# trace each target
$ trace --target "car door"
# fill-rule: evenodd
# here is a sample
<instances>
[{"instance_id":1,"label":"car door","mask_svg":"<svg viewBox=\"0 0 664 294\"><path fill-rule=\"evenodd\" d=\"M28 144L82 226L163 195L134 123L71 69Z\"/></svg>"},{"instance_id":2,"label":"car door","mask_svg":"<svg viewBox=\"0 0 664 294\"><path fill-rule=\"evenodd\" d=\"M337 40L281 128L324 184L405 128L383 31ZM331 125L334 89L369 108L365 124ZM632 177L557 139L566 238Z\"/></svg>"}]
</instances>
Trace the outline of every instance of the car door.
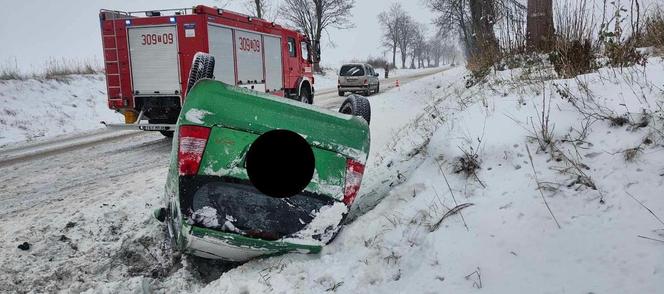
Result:
<instances>
[{"instance_id":1,"label":"car door","mask_svg":"<svg viewBox=\"0 0 664 294\"><path fill-rule=\"evenodd\" d=\"M378 84L378 79L376 76L374 68L370 65L369 66L369 78L368 76L371 85L375 88Z\"/></svg>"}]
</instances>

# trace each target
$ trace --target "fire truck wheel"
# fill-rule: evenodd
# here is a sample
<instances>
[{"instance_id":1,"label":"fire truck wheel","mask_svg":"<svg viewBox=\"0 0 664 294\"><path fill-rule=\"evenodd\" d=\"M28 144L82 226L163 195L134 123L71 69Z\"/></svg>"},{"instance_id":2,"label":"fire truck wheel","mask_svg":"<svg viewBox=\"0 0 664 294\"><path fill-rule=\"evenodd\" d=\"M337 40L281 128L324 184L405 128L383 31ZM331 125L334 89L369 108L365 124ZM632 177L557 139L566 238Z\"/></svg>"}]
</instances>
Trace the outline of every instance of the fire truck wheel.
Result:
<instances>
[{"instance_id":1,"label":"fire truck wheel","mask_svg":"<svg viewBox=\"0 0 664 294\"><path fill-rule=\"evenodd\" d=\"M341 113L358 116L362 117L368 123L370 123L371 115L371 111L370 104L368 99L359 95L354 94L349 96L344 102L339 110L340 114Z\"/></svg>"},{"instance_id":2,"label":"fire truck wheel","mask_svg":"<svg viewBox=\"0 0 664 294\"><path fill-rule=\"evenodd\" d=\"M206 53L198 52L194 57L190 71L187 89L187 93L199 80L204 79L214 79L213 71L214 72L215 61L214 57Z\"/></svg>"},{"instance_id":3,"label":"fire truck wheel","mask_svg":"<svg viewBox=\"0 0 664 294\"><path fill-rule=\"evenodd\" d=\"M306 104L312 104L312 102L313 102L311 98L310 92L307 87L303 87L300 94L299 101Z\"/></svg>"}]
</instances>

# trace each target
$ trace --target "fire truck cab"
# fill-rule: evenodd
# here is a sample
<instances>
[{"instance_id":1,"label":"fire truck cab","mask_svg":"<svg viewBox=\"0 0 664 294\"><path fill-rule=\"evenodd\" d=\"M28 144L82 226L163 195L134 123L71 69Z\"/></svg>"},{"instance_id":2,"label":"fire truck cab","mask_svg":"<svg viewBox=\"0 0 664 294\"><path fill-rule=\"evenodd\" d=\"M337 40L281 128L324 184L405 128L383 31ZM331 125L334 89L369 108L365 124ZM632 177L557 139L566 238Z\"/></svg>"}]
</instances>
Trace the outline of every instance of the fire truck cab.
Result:
<instances>
[{"instance_id":1,"label":"fire truck cab","mask_svg":"<svg viewBox=\"0 0 664 294\"><path fill-rule=\"evenodd\" d=\"M126 127L132 126L144 130L160 131L168 135L178 117L186 92L192 60L197 52L210 53L215 58L214 78L228 84L298 100L305 103L313 103L315 89L308 39L298 31L285 28L272 22L225 10L200 5L189 9L179 9L152 11L128 12L101 10L100 16L109 108L125 114ZM149 124L140 124L146 120Z\"/></svg>"}]
</instances>

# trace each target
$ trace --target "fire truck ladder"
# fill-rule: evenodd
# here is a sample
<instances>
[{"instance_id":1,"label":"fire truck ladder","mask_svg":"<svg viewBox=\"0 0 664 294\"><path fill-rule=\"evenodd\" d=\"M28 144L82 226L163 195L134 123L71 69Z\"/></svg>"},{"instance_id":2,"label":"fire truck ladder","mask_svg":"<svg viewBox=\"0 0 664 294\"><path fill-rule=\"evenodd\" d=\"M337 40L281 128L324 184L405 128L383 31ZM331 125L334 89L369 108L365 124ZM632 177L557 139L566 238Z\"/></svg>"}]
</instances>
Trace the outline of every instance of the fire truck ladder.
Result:
<instances>
[{"instance_id":1,"label":"fire truck ladder","mask_svg":"<svg viewBox=\"0 0 664 294\"><path fill-rule=\"evenodd\" d=\"M111 60L105 60L105 65L106 69L105 73L107 85L110 94L115 93L112 89L116 89L118 94L116 97L111 97L111 99L122 99L122 81L120 77L120 70L119 49L116 20L132 17L128 13L119 11L101 10L107 20L111 19L112 27L112 34L106 34L102 27L103 34L102 39L104 43L104 55L106 56L107 51L113 51L115 59ZM113 46L109 46L106 38L113 38ZM117 83L112 83L112 81L117 81ZM112 79L113 77L117 79Z\"/></svg>"}]
</instances>

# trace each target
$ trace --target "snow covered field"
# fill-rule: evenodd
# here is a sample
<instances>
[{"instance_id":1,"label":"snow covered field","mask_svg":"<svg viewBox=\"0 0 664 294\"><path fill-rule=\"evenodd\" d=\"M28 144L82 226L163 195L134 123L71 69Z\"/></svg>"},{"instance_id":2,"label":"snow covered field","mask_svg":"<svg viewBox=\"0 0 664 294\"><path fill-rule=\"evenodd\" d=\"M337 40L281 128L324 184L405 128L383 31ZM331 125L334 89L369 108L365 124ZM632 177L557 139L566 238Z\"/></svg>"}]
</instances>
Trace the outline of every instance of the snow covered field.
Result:
<instances>
[{"instance_id":1,"label":"snow covered field","mask_svg":"<svg viewBox=\"0 0 664 294\"><path fill-rule=\"evenodd\" d=\"M0 291L62 291L100 293L122 292L285 293L471 293L481 289L489 293L659 293L664 287L664 210L664 112L664 60L651 58L646 68L606 69L574 79L541 81L550 70L512 70L489 75L487 83L465 88L465 70L457 67L372 97L372 149L354 219L320 255L291 254L252 261L222 273L186 260L174 268L161 268L167 258L161 250L161 229L148 213L161 202L170 143L154 133L110 144L0 169L1 206L0 213ZM26 240L33 245L28 252L15 247ZM542 110L548 131L541 128Z\"/></svg>"},{"instance_id":2,"label":"snow covered field","mask_svg":"<svg viewBox=\"0 0 664 294\"><path fill-rule=\"evenodd\" d=\"M0 81L0 148L5 144L44 139L60 135L102 128L100 121L115 122L122 122L122 116L109 110L106 101L106 87L103 75L77 75L57 80L40 80L36 79Z\"/></svg>"}]
</instances>

